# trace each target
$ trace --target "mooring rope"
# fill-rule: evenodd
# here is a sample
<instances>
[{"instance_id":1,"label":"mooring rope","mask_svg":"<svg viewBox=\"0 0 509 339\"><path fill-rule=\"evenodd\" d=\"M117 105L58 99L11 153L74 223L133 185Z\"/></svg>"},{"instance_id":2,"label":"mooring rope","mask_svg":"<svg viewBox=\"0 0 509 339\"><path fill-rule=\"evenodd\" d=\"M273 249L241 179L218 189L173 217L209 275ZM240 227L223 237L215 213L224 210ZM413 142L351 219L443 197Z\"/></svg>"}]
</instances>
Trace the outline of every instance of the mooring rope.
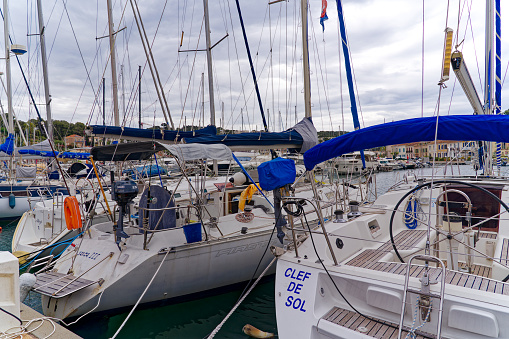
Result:
<instances>
[{"instance_id":1,"label":"mooring rope","mask_svg":"<svg viewBox=\"0 0 509 339\"><path fill-rule=\"evenodd\" d=\"M231 310L221 322L211 333L208 337L208 339L212 339L219 331L229 318L235 311L254 288L268 270L273 264L277 258L275 256L265 269L260 275L258 278L249 289L239 300L234 306Z\"/></svg>"}]
</instances>

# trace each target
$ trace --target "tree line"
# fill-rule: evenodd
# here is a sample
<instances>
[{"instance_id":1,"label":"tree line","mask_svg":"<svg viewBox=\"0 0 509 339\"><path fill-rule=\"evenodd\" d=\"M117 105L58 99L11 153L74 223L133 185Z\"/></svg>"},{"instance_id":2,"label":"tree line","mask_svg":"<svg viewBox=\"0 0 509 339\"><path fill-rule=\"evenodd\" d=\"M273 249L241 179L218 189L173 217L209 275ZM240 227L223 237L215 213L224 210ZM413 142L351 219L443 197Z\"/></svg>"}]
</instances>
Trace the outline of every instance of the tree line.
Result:
<instances>
[{"instance_id":1,"label":"tree line","mask_svg":"<svg viewBox=\"0 0 509 339\"><path fill-rule=\"evenodd\" d=\"M53 120L53 131L54 142L58 144L63 144L65 136L75 135L84 136L85 124L81 122L71 123L64 120ZM46 135L41 131L41 127L37 119L31 119L26 122L19 120L19 125L16 122L14 130L16 135L20 133L19 127L20 126L28 141L31 143L39 142L46 139ZM4 125L0 129L2 135L7 135L8 131ZM46 120L43 122L47 128Z\"/></svg>"}]
</instances>

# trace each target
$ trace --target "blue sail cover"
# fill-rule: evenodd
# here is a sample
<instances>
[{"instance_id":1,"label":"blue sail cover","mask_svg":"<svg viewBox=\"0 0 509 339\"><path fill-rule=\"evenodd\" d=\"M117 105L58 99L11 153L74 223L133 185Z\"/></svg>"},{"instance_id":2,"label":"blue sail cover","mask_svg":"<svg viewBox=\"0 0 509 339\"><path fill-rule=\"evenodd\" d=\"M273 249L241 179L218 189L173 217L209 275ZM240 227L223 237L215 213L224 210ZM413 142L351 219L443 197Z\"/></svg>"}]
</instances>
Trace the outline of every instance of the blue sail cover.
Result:
<instances>
[{"instance_id":1,"label":"blue sail cover","mask_svg":"<svg viewBox=\"0 0 509 339\"><path fill-rule=\"evenodd\" d=\"M4 143L0 145L0 151L7 153L9 155L11 155L13 153L14 147L14 135L10 133L9 134Z\"/></svg>"},{"instance_id":2,"label":"blue sail cover","mask_svg":"<svg viewBox=\"0 0 509 339\"><path fill-rule=\"evenodd\" d=\"M223 144L229 147L238 146L250 146L254 145L263 146L276 146L279 144L293 145L299 149L303 142L302 136L296 130L289 130L291 131L279 132L263 132L247 133L233 134L215 135L190 138L186 138L185 142L189 144L193 143L212 144Z\"/></svg>"},{"instance_id":3,"label":"blue sail cover","mask_svg":"<svg viewBox=\"0 0 509 339\"><path fill-rule=\"evenodd\" d=\"M261 132L217 135L191 138L186 138L184 141L189 144L193 143L210 144L223 144L231 148L252 149L253 147L260 148L291 148L300 149L300 152L303 153L318 143L317 133L311 118L304 118L293 127L283 132Z\"/></svg>"},{"instance_id":4,"label":"blue sail cover","mask_svg":"<svg viewBox=\"0 0 509 339\"><path fill-rule=\"evenodd\" d=\"M216 127L211 125L199 130L191 131L179 131L155 129L145 129L126 127L107 126L99 125L91 125L92 132L95 136L108 135L117 135L120 137L126 137L145 138L151 140L156 140L179 141L183 138L191 138L212 135L216 135L217 131Z\"/></svg>"},{"instance_id":5,"label":"blue sail cover","mask_svg":"<svg viewBox=\"0 0 509 339\"><path fill-rule=\"evenodd\" d=\"M311 170L319 163L351 152L383 146L415 142L434 141L437 117L426 117L405 120L377 125L354 131L316 145L304 154L304 161L307 170ZM490 141L509 142L509 115L455 115L453 116L439 116L438 122L437 140L466 141Z\"/></svg>"}]
</instances>

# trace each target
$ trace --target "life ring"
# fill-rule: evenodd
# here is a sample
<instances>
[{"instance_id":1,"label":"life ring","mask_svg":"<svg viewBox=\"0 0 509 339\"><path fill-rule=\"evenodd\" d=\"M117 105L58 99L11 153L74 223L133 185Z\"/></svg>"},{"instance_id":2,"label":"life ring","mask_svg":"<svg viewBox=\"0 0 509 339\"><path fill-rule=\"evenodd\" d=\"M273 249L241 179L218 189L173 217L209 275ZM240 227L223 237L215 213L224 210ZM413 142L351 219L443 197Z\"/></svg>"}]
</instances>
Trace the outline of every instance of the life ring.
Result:
<instances>
[{"instance_id":1,"label":"life ring","mask_svg":"<svg viewBox=\"0 0 509 339\"><path fill-rule=\"evenodd\" d=\"M65 198L64 203L64 208L65 218L68 231L69 230L77 229L82 227L82 223L80 210L78 201L75 196L70 196Z\"/></svg>"}]
</instances>

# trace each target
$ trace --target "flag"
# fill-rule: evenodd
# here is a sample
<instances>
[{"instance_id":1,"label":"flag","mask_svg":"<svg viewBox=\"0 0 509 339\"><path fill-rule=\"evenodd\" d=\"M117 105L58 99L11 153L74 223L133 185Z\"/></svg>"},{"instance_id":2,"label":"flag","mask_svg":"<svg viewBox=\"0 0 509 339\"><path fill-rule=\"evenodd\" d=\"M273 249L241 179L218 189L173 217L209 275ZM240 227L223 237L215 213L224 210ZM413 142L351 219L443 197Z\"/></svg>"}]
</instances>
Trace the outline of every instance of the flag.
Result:
<instances>
[{"instance_id":1,"label":"flag","mask_svg":"<svg viewBox=\"0 0 509 339\"><path fill-rule=\"evenodd\" d=\"M322 0L322 9L320 19L320 23L322 26L323 32L324 30L324 21L328 20L328 17L326 13L327 5L327 0Z\"/></svg>"}]
</instances>

